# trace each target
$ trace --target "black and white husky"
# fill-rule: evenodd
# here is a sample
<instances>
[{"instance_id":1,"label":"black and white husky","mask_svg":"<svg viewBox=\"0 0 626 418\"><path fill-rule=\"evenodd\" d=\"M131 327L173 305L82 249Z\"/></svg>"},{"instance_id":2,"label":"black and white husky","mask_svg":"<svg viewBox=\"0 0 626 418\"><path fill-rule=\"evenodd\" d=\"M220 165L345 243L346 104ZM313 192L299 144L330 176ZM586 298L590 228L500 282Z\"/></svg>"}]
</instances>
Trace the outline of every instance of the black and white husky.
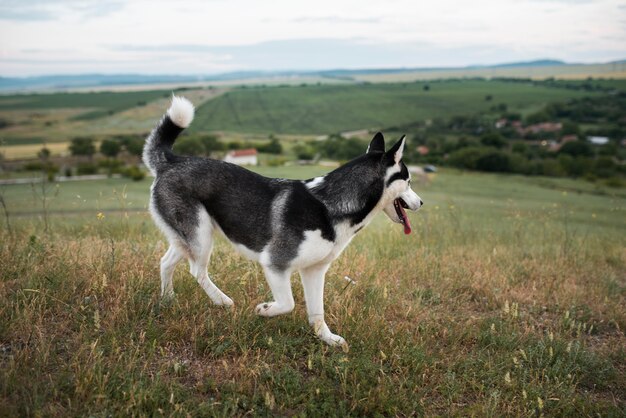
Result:
<instances>
[{"instance_id":1,"label":"black and white husky","mask_svg":"<svg viewBox=\"0 0 626 418\"><path fill-rule=\"evenodd\" d=\"M168 298L174 295L172 280L175 265L185 257L189 261L191 273L215 304L230 306L234 302L213 283L207 271L215 230L219 231L245 256L261 264L275 301L258 304L256 314L269 317L287 313L294 309L290 277L294 270L298 270L301 277L309 320L319 338L330 345L345 345L345 339L331 332L324 320L323 294L325 275L332 261L338 257L354 236L382 210L395 222L402 224L406 235L412 231L405 209L418 210L423 202L411 189L409 172L402 160L405 137L385 152L383 135L378 133L374 136L365 154L323 176L305 181L267 178L235 165L213 159L176 155L171 151L175 138L193 121L194 106L185 98L173 97L171 106L147 139L143 152L143 161L155 177L151 188L150 211L156 223L166 236L170 245L161 262L161 295Z\"/></svg>"}]
</instances>

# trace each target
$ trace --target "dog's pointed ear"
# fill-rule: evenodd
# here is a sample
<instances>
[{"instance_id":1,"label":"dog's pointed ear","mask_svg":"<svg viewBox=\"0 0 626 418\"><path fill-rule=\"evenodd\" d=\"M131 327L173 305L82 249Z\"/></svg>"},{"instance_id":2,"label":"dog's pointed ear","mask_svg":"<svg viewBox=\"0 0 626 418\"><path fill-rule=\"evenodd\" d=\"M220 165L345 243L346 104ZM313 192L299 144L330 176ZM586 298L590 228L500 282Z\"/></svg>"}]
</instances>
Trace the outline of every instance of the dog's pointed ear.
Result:
<instances>
[{"instance_id":1,"label":"dog's pointed ear","mask_svg":"<svg viewBox=\"0 0 626 418\"><path fill-rule=\"evenodd\" d=\"M367 149L366 153L379 152L384 152L385 145L384 140L383 134L381 132L377 132L371 141Z\"/></svg>"},{"instance_id":2,"label":"dog's pointed ear","mask_svg":"<svg viewBox=\"0 0 626 418\"><path fill-rule=\"evenodd\" d=\"M406 141L406 137L404 134L397 143L393 144L392 148L385 153L385 159L396 164L402 159L403 152L405 145Z\"/></svg>"}]
</instances>

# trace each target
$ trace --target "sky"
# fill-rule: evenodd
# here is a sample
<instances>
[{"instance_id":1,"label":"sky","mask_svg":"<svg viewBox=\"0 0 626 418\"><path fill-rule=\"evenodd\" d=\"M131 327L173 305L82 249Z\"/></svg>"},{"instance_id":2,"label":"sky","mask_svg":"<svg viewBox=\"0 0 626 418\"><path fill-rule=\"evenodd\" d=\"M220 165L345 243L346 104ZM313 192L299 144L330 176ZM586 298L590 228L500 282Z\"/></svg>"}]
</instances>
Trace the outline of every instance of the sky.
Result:
<instances>
[{"instance_id":1,"label":"sky","mask_svg":"<svg viewBox=\"0 0 626 418\"><path fill-rule=\"evenodd\" d=\"M287 0L201 0L179 1L145 0L0 0L0 76L29 76L59 74L161 74L206 75L235 71L275 71L372 68L425 67L432 68L495 64L548 58L580 63L605 62L626 59L626 0L389 0L385 1L319 0L309 1Z\"/></svg>"}]
</instances>

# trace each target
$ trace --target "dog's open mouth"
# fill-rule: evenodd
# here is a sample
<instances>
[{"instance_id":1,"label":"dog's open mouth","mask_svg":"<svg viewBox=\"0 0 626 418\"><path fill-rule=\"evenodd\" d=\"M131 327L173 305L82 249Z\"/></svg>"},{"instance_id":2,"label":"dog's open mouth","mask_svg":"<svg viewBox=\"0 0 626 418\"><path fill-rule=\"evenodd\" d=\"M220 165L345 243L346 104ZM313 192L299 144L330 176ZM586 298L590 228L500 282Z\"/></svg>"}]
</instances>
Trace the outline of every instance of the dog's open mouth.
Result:
<instances>
[{"instance_id":1,"label":"dog's open mouth","mask_svg":"<svg viewBox=\"0 0 626 418\"><path fill-rule=\"evenodd\" d=\"M409 207L402 198L398 198L394 200L394 207L400 221L404 226L404 234L411 234L411 227L410 222L404 209Z\"/></svg>"}]
</instances>

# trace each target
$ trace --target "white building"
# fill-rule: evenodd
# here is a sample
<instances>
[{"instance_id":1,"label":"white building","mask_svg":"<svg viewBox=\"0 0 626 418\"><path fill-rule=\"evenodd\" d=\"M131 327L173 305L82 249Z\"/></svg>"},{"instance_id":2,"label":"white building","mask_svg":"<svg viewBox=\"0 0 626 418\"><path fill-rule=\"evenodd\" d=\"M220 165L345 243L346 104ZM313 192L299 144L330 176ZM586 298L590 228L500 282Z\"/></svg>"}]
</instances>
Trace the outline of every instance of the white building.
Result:
<instances>
[{"instance_id":1,"label":"white building","mask_svg":"<svg viewBox=\"0 0 626 418\"><path fill-rule=\"evenodd\" d=\"M609 142L609 138L608 137L596 136L588 136L587 139L591 144L596 145L604 145L608 143Z\"/></svg>"},{"instance_id":2,"label":"white building","mask_svg":"<svg viewBox=\"0 0 626 418\"><path fill-rule=\"evenodd\" d=\"M257 150L253 148L249 149L245 149L229 151L224 158L223 161L240 165L258 165Z\"/></svg>"}]
</instances>

